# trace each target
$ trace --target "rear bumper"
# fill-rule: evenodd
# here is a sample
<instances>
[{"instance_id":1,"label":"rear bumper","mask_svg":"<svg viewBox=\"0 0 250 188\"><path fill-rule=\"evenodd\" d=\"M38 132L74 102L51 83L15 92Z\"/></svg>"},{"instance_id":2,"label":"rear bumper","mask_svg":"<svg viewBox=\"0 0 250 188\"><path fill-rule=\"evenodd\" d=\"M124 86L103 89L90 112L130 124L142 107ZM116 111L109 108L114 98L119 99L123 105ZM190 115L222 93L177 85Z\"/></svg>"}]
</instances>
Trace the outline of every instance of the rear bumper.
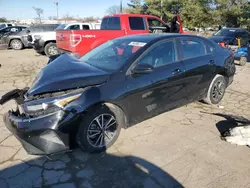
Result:
<instances>
[{"instance_id":1,"label":"rear bumper","mask_svg":"<svg viewBox=\"0 0 250 188\"><path fill-rule=\"evenodd\" d=\"M15 112L10 112L10 111L4 115L4 121L6 126L16 137L20 141L27 153L35 155L47 155L64 151L69 150L69 134L65 134L58 130L59 122L63 120L61 119L62 115L62 111L61 111L41 117L35 118L26 118L16 115Z\"/></svg>"}]
</instances>

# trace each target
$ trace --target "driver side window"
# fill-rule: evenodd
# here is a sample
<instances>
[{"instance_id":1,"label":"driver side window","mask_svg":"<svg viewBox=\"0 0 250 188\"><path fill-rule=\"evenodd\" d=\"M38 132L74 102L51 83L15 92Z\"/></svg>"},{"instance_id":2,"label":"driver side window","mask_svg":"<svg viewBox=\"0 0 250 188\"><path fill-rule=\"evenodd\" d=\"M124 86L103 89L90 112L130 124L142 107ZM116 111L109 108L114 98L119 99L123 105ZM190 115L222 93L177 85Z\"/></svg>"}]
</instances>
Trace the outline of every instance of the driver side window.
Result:
<instances>
[{"instance_id":1,"label":"driver side window","mask_svg":"<svg viewBox=\"0 0 250 188\"><path fill-rule=\"evenodd\" d=\"M155 18L149 18L147 19L148 21L149 27L164 27L164 24L159 20Z\"/></svg>"},{"instance_id":2,"label":"driver side window","mask_svg":"<svg viewBox=\"0 0 250 188\"><path fill-rule=\"evenodd\" d=\"M169 40L167 41L161 42L157 44L152 48L139 60L138 64L149 64L153 66L155 68L167 65L168 64L176 61L177 60L176 55L175 44L173 40Z\"/></svg>"}]
</instances>

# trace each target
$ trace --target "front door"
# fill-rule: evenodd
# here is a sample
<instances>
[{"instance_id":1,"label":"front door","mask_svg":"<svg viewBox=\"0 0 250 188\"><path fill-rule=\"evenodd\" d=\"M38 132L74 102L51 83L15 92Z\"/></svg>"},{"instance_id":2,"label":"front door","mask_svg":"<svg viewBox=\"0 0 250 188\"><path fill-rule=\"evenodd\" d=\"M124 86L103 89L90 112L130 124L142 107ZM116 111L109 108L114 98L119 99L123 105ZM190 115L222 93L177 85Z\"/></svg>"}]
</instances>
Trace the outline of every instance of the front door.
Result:
<instances>
[{"instance_id":1,"label":"front door","mask_svg":"<svg viewBox=\"0 0 250 188\"><path fill-rule=\"evenodd\" d=\"M129 116L132 117L135 122L138 122L148 118L159 114L163 112L177 107L187 102L186 98L186 85L182 83L184 83L185 74L184 68L182 62L178 60L175 40L166 40L157 43L137 61L137 64L151 64L154 68L153 72L147 74L139 75L135 77L129 75L127 79L127 87L129 91L129 95L128 99L129 103L129 109L130 113Z\"/></svg>"},{"instance_id":2,"label":"front door","mask_svg":"<svg viewBox=\"0 0 250 188\"><path fill-rule=\"evenodd\" d=\"M152 33L165 33L170 31L168 27L166 27L166 25L158 19L154 17L148 17L147 20L148 25L149 29L149 32Z\"/></svg>"}]
</instances>

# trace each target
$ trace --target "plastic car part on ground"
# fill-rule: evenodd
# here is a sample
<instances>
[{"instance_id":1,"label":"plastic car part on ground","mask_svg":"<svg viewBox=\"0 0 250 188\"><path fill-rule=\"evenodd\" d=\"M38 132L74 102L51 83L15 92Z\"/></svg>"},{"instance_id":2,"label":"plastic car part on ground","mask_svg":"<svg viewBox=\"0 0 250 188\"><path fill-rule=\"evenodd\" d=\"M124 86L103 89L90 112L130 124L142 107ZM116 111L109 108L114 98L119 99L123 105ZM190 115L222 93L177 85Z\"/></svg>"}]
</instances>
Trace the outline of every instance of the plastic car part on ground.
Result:
<instances>
[{"instance_id":1,"label":"plastic car part on ground","mask_svg":"<svg viewBox=\"0 0 250 188\"><path fill-rule=\"evenodd\" d=\"M240 145L245 145L250 146L250 124L247 126L237 127L230 129L227 131L223 133L222 138L226 141L233 144Z\"/></svg>"}]
</instances>

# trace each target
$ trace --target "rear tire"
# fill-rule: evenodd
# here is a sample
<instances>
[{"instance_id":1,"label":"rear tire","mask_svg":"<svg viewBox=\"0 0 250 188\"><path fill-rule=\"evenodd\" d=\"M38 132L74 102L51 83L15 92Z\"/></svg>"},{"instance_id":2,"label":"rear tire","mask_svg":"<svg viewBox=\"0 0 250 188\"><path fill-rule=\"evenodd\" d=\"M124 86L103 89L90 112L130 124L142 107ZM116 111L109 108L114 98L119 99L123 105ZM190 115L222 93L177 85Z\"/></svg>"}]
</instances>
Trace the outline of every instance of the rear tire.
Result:
<instances>
[{"instance_id":1,"label":"rear tire","mask_svg":"<svg viewBox=\"0 0 250 188\"><path fill-rule=\"evenodd\" d=\"M224 77L225 76L219 75L217 74L212 81L210 85L205 99L203 99L204 102L208 104L218 104L223 98L225 93L226 87L226 81Z\"/></svg>"},{"instance_id":2,"label":"rear tire","mask_svg":"<svg viewBox=\"0 0 250 188\"><path fill-rule=\"evenodd\" d=\"M10 47L15 50L19 50L23 49L23 44L21 40L17 39L13 39L10 44Z\"/></svg>"},{"instance_id":3,"label":"rear tire","mask_svg":"<svg viewBox=\"0 0 250 188\"><path fill-rule=\"evenodd\" d=\"M245 57L241 57L239 62L240 66L245 66L247 62L247 58Z\"/></svg>"},{"instance_id":4,"label":"rear tire","mask_svg":"<svg viewBox=\"0 0 250 188\"><path fill-rule=\"evenodd\" d=\"M111 108L105 105L101 105L89 111L88 112L87 114L83 116L83 120L81 121L80 126L78 132L76 136L76 141L80 148L84 151L92 153L95 152L101 152L105 150L113 145L117 139L124 124L123 118L119 112L120 111L115 108Z\"/></svg>"},{"instance_id":5,"label":"rear tire","mask_svg":"<svg viewBox=\"0 0 250 188\"><path fill-rule=\"evenodd\" d=\"M44 48L44 53L47 54L45 55L49 57L59 54L59 53L56 43L52 42L51 42L47 44L46 44Z\"/></svg>"}]
</instances>

